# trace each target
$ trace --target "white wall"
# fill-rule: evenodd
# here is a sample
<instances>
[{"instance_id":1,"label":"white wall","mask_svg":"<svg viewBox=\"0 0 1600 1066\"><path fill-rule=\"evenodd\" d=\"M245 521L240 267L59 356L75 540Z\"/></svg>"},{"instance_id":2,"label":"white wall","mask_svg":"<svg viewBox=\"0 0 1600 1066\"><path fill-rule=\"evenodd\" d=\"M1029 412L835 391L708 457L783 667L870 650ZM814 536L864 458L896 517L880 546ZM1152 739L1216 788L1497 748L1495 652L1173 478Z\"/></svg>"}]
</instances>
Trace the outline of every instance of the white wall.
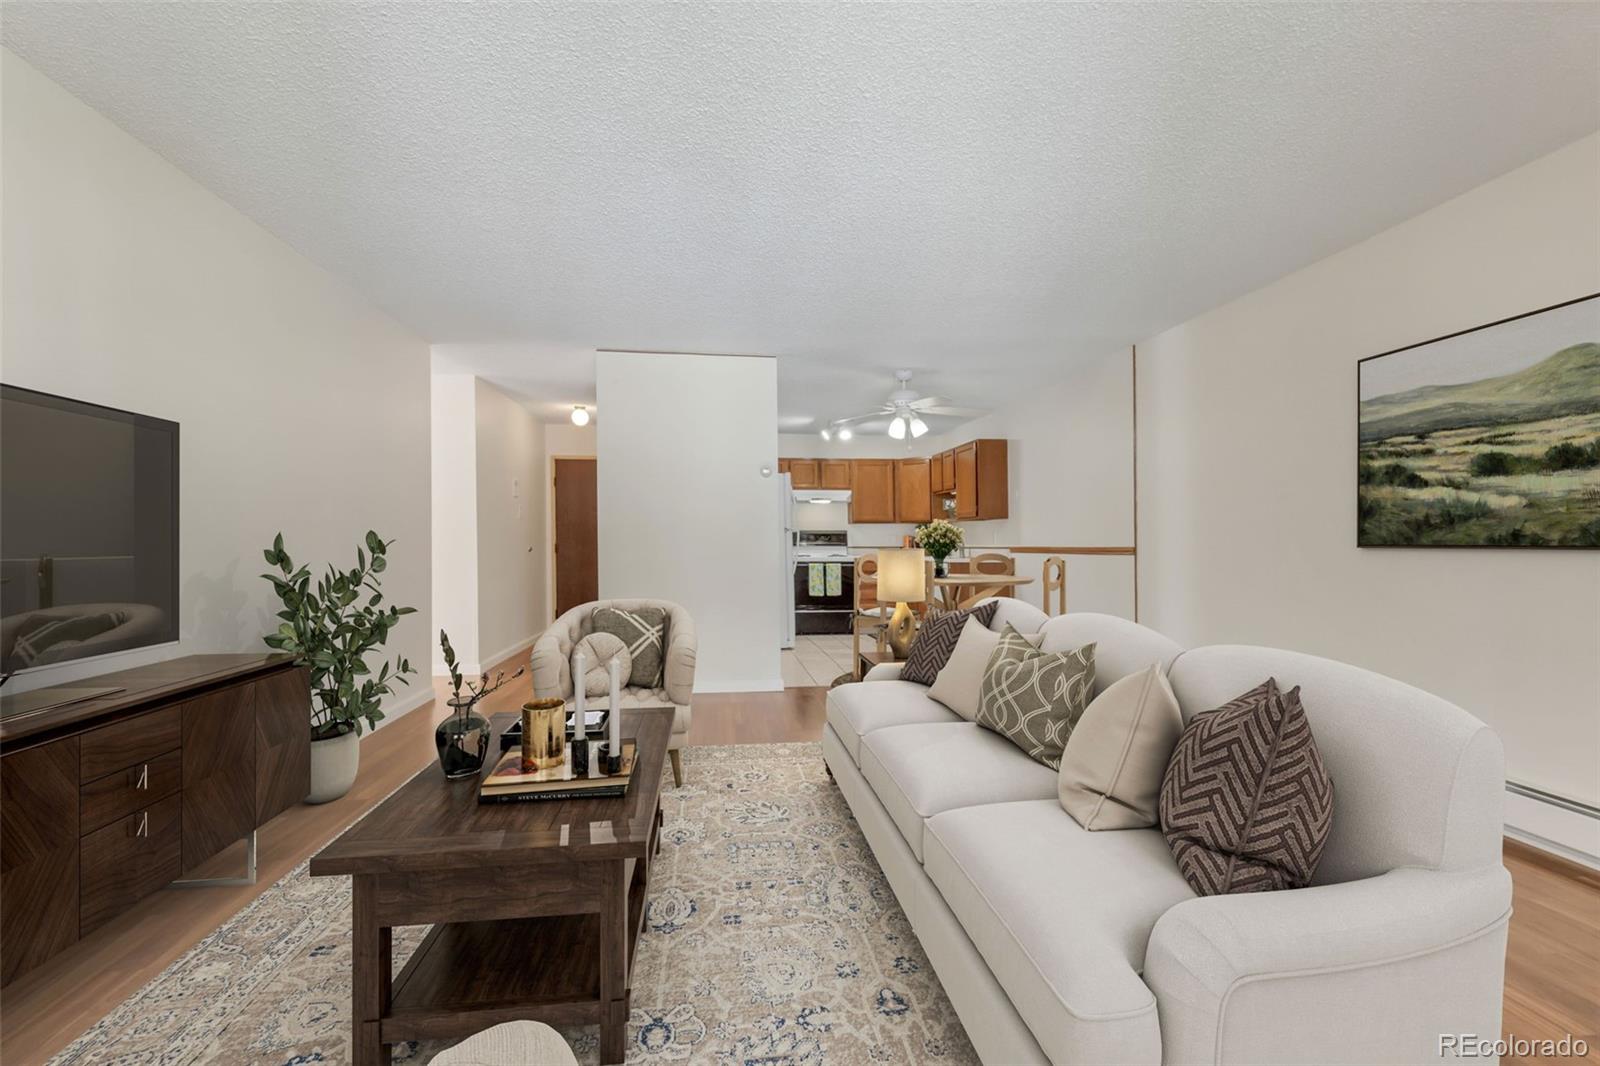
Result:
<instances>
[{"instance_id":1,"label":"white wall","mask_svg":"<svg viewBox=\"0 0 1600 1066\"><path fill-rule=\"evenodd\" d=\"M1355 544L1356 360L1600 290L1600 136L1591 136L1340 253L1139 345L1141 590L1143 620L1188 646L1222 641L1270 644L1337 658L1388 674L1449 698L1494 726L1506 745L1509 778L1593 804L1600 803L1600 553L1579 551L1358 549Z\"/></svg>"},{"instance_id":2,"label":"white wall","mask_svg":"<svg viewBox=\"0 0 1600 1066\"><path fill-rule=\"evenodd\" d=\"M490 667L529 646L550 621L545 542L546 498L542 482L545 466L544 431L525 406L482 379L476 379L476 390L478 647L481 666Z\"/></svg>"},{"instance_id":3,"label":"white wall","mask_svg":"<svg viewBox=\"0 0 1600 1066\"><path fill-rule=\"evenodd\" d=\"M476 409L475 377L464 374L434 374L431 379L432 617L430 631L431 660L435 676L447 673L436 637L438 630L445 630L464 672L476 673L479 659L478 504Z\"/></svg>"},{"instance_id":4,"label":"white wall","mask_svg":"<svg viewBox=\"0 0 1600 1066\"><path fill-rule=\"evenodd\" d=\"M0 49L4 277L0 372L6 382L181 422L180 643L14 679L8 691L193 652L263 650L260 639L277 625L261 552L279 529L296 561L353 565L355 549L369 527L394 541L382 583L393 603L419 608L393 631L387 651L406 656L424 674L387 703L391 713L429 699L430 492L428 347L341 284L10 53Z\"/></svg>"},{"instance_id":5,"label":"white wall","mask_svg":"<svg viewBox=\"0 0 1600 1066\"><path fill-rule=\"evenodd\" d=\"M783 577L777 450L775 361L758 358L601 353L597 360L598 432L597 464L600 597L657 597L681 603L694 616L699 636L696 688L703 691L756 691L782 688L779 664Z\"/></svg>"}]
</instances>

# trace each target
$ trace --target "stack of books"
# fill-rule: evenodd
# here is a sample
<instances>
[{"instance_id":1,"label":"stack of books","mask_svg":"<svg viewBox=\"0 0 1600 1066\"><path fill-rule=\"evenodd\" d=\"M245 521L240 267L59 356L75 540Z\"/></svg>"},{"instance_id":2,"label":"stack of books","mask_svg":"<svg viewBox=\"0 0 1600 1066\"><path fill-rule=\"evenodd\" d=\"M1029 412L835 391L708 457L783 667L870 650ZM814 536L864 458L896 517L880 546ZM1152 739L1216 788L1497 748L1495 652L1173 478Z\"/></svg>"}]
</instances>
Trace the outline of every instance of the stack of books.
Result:
<instances>
[{"instance_id":1,"label":"stack of books","mask_svg":"<svg viewBox=\"0 0 1600 1066\"><path fill-rule=\"evenodd\" d=\"M635 741L625 740L620 773L608 775L600 769L597 758L591 758L589 773L574 777L569 750L567 759L556 766L527 773L522 772L522 754L520 746L507 751L480 784L479 803L491 803L619 797L625 795L636 758Z\"/></svg>"}]
</instances>

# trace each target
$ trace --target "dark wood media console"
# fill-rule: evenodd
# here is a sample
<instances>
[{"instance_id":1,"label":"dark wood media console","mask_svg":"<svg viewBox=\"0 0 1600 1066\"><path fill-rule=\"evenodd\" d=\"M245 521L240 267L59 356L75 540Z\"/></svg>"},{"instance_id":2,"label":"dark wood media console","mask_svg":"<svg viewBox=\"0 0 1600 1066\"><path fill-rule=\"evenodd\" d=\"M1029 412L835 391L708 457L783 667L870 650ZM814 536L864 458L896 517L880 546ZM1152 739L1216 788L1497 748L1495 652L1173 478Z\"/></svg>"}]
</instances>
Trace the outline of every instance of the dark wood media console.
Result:
<instances>
[{"instance_id":1,"label":"dark wood media console","mask_svg":"<svg viewBox=\"0 0 1600 1066\"><path fill-rule=\"evenodd\" d=\"M258 826L304 799L309 789L309 686L306 672L284 654L195 655L77 682L67 687L114 686L121 691L94 699L0 718L0 984L8 983L240 839L251 839Z\"/></svg>"}]
</instances>

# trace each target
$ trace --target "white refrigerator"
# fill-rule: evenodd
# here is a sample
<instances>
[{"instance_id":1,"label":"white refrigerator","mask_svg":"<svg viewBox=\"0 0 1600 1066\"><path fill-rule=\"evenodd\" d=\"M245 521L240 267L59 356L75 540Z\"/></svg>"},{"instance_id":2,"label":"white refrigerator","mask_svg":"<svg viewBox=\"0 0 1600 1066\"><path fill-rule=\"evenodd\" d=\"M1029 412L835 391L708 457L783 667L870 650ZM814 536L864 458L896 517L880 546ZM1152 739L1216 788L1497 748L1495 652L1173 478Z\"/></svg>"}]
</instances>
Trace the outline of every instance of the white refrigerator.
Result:
<instances>
[{"instance_id":1,"label":"white refrigerator","mask_svg":"<svg viewBox=\"0 0 1600 1066\"><path fill-rule=\"evenodd\" d=\"M783 612L780 628L783 637L781 647L785 649L794 649L796 640L795 587L795 553L796 547L795 514L795 500L790 473L782 473L777 480L780 494L780 511L783 542L780 558L782 562L782 593L779 599Z\"/></svg>"}]
</instances>

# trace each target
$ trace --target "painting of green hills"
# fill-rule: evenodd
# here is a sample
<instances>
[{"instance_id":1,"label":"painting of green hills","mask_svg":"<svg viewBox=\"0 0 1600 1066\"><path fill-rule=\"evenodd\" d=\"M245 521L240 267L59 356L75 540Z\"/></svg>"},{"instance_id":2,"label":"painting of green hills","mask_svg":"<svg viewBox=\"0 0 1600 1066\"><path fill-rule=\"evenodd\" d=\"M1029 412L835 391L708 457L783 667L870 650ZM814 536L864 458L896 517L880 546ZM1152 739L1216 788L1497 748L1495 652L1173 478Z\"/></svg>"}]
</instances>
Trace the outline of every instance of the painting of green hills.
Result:
<instances>
[{"instance_id":1,"label":"painting of green hills","mask_svg":"<svg viewBox=\"0 0 1600 1066\"><path fill-rule=\"evenodd\" d=\"M1359 365L1358 544L1364 547L1469 547L1600 548L1600 294L1466 332L1362 360Z\"/></svg>"}]
</instances>

